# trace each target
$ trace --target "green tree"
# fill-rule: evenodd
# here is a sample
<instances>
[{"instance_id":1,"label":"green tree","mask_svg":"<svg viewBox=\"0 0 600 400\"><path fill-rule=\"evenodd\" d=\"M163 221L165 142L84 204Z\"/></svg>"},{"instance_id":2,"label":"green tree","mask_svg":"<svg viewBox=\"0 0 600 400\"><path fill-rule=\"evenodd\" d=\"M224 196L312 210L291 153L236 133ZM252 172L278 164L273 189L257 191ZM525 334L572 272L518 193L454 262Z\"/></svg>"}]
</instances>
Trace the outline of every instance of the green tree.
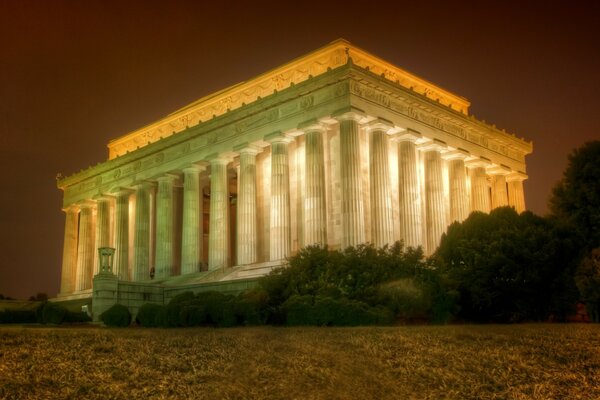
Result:
<instances>
[{"instance_id":1,"label":"green tree","mask_svg":"<svg viewBox=\"0 0 600 400\"><path fill-rule=\"evenodd\" d=\"M585 302L587 311L594 322L600 322L600 248L596 248L586 257L580 263L575 276L576 283L582 298Z\"/></svg>"},{"instance_id":2,"label":"green tree","mask_svg":"<svg viewBox=\"0 0 600 400\"><path fill-rule=\"evenodd\" d=\"M571 223L573 227L581 231L584 245L588 250L600 246L600 141L592 141L575 150L570 154L567 168L564 172L563 177L554 188L549 203L549 207L553 216Z\"/></svg>"},{"instance_id":3,"label":"green tree","mask_svg":"<svg viewBox=\"0 0 600 400\"><path fill-rule=\"evenodd\" d=\"M566 227L528 212L518 215L513 208L504 207L493 210L490 214L474 212L464 222L452 224L442 239L436 254L437 265L450 290L455 290L458 295L459 315L464 319L485 322L493 321L504 322L527 320L543 320L552 313L564 318L576 303L578 294L573 278L575 266L579 250L577 240Z\"/></svg>"}]
</instances>

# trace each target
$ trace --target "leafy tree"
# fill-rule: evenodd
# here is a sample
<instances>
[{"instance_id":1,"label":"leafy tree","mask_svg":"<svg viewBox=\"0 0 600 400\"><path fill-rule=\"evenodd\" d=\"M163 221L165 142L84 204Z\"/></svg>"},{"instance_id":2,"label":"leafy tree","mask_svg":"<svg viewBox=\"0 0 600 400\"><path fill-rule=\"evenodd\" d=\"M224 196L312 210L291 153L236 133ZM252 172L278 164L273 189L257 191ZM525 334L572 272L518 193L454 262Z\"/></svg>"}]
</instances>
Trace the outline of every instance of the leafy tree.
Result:
<instances>
[{"instance_id":1,"label":"leafy tree","mask_svg":"<svg viewBox=\"0 0 600 400\"><path fill-rule=\"evenodd\" d=\"M575 150L569 157L569 162L562 179L554 188L549 203L551 213L556 217L569 222L583 234L583 243L588 250L600 246L600 141L592 141Z\"/></svg>"},{"instance_id":2,"label":"leafy tree","mask_svg":"<svg viewBox=\"0 0 600 400\"><path fill-rule=\"evenodd\" d=\"M518 215L513 208L504 207L493 210L489 215L475 211L462 223L453 223L442 238L436 254L438 268L449 289L457 291L460 316L465 319L479 321L500 321L543 320L552 313L563 318L569 313L577 300L577 291L573 278L575 266L579 251L578 240L567 227L527 212Z\"/></svg>"},{"instance_id":3,"label":"leafy tree","mask_svg":"<svg viewBox=\"0 0 600 400\"><path fill-rule=\"evenodd\" d=\"M600 248L596 248L586 257L582 261L577 269L575 280L582 297L586 304L586 308L591 317L594 322L600 322Z\"/></svg>"}]
</instances>

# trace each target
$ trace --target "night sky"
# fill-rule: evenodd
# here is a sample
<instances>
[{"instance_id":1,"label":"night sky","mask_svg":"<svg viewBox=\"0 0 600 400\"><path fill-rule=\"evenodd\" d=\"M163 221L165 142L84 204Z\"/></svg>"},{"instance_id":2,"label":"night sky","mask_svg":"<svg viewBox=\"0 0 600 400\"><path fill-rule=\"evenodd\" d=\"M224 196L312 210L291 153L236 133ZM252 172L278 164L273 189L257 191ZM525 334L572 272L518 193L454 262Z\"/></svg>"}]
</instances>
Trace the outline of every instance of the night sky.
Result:
<instances>
[{"instance_id":1,"label":"night sky","mask_svg":"<svg viewBox=\"0 0 600 400\"><path fill-rule=\"evenodd\" d=\"M373 54L472 101L471 114L534 142L534 153L527 158L529 179L525 185L527 208L539 214L546 214L548 195L565 168L568 154L586 141L600 138L600 8L597 1L572 0L569 8L549 5L554 2L498 2L496 9L482 1L468 5L463 2L383 2L300 2L170 1L54 1L0 0L0 293L23 299L42 291L53 297L58 292L62 253L64 217L61 207L62 192L55 187L55 174L68 175L107 159L106 142L155 120L203 96L252 77L342 37Z\"/></svg>"}]
</instances>

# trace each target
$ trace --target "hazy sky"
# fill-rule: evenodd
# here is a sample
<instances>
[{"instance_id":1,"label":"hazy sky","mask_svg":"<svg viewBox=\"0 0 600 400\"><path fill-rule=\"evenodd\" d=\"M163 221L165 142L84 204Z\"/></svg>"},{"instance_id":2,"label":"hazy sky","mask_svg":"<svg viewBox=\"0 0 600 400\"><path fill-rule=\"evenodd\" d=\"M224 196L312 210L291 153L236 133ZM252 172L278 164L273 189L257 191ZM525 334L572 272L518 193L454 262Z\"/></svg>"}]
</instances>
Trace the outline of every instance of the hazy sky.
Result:
<instances>
[{"instance_id":1,"label":"hazy sky","mask_svg":"<svg viewBox=\"0 0 600 400\"><path fill-rule=\"evenodd\" d=\"M0 267L0 293L22 299L41 291L53 296L58 292L62 253L64 217L61 207L62 193L54 186L57 172L68 175L107 159L106 142L155 120L207 94L252 77L341 37L392 63L472 101L471 114L534 142L534 153L527 158L529 179L525 186L528 209L543 215L551 188L561 175L571 150L589 140L600 139L600 8L597 1L571 1L568 8L543 2L499 2L495 8L484 2L402 2L352 1L284 2L128 1L56 1L0 0Z\"/></svg>"}]
</instances>

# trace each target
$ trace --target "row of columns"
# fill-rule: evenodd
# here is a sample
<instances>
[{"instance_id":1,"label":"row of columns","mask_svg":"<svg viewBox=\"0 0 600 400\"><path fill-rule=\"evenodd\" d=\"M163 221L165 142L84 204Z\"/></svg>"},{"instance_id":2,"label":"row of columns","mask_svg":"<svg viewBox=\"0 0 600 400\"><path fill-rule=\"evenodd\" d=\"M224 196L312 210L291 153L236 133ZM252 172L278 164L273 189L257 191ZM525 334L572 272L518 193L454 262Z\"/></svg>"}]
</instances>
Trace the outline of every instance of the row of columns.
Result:
<instances>
[{"instance_id":1,"label":"row of columns","mask_svg":"<svg viewBox=\"0 0 600 400\"><path fill-rule=\"evenodd\" d=\"M180 179L179 175L165 174L152 182L141 182L130 188L119 188L109 196L102 196L66 209L66 219L61 292L66 293L90 288L93 274L97 272L96 248L108 246L113 241L116 248L114 267L119 279L128 280L130 256L132 260L131 280L141 281L150 279L150 266L155 265L155 277L159 279L171 276L177 263L175 252L177 229L181 228L181 275L200 271L204 252L208 252L208 270L231 266L228 165L232 157L214 156L209 161L183 169L182 226L175 225L176 202L173 189ZM511 204L519 211L524 211L522 180L520 176L507 175L505 170L494 172L490 197L489 171L490 163L483 158L475 159L462 150L448 151L444 143L423 139L419 133L407 131L400 133L388 121L377 119L363 126L369 137L370 240L378 247L395 241L389 151L391 143L398 155L398 191L399 235L407 247L423 245L429 254L435 249L449 221L463 221L471 211L489 212L492 207ZM338 115L341 204L341 231L340 244L342 248L365 242L365 208L363 196L363 173L361 167L361 115L352 112ZM327 244L327 200L324 137L328 126L313 122L300 129L305 137L302 244ZM277 133L265 137L271 148L269 259L281 260L290 255L292 250L289 145L294 139L288 135ZM255 264L258 260L257 181L257 156L262 148L249 144L233 150L239 154L239 180L236 221L237 225L236 256L238 265ZM204 208L199 176L210 164L210 207L208 249L204 249L201 220ZM136 194L133 251L130 255L129 199L132 193ZM115 203L114 232L111 232L110 201ZM444 161L448 172L448 199L444 182ZM467 184L466 168L470 169L470 189ZM155 211L150 200L156 189ZM155 241L155 259L153 264L151 247ZM150 219L155 214L155 233Z\"/></svg>"}]
</instances>

